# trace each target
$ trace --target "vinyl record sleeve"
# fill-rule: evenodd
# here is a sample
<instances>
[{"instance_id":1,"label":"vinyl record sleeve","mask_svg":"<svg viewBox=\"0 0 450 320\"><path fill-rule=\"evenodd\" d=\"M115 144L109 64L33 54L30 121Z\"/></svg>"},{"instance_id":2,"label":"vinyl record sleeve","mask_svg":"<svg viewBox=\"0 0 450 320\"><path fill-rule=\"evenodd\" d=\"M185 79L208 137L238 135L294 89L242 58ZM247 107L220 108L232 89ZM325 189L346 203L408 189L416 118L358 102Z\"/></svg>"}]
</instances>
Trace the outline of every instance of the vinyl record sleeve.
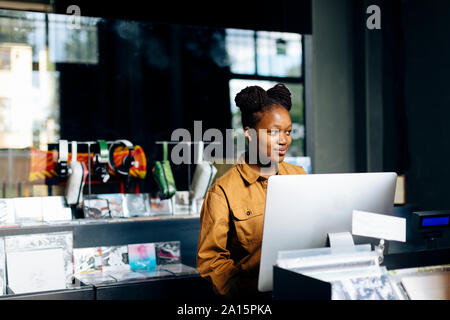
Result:
<instances>
[{"instance_id":1,"label":"vinyl record sleeve","mask_svg":"<svg viewBox=\"0 0 450 320\"><path fill-rule=\"evenodd\" d=\"M63 250L64 261L66 280L66 284L72 283L73 273L73 233L69 230L64 232L60 232L36 234L12 236L5 237L5 251L6 253L18 251L24 251L55 248L62 248Z\"/></svg>"},{"instance_id":2,"label":"vinyl record sleeve","mask_svg":"<svg viewBox=\"0 0 450 320\"><path fill-rule=\"evenodd\" d=\"M173 211L172 199L169 199L163 200L158 197L154 196L156 197L150 197L149 204L150 202L150 209L151 215L155 216L156 215L172 215Z\"/></svg>"},{"instance_id":3,"label":"vinyl record sleeve","mask_svg":"<svg viewBox=\"0 0 450 320\"><path fill-rule=\"evenodd\" d=\"M80 274L91 273L102 272L102 262L101 255L102 257L101 247L91 247L89 248L75 248L73 251L74 268L74 272L76 275Z\"/></svg>"},{"instance_id":4,"label":"vinyl record sleeve","mask_svg":"<svg viewBox=\"0 0 450 320\"><path fill-rule=\"evenodd\" d=\"M112 218L120 218L124 217L124 195L119 193L115 194L99 194L96 196L100 199L103 199L108 201L109 208L110 212Z\"/></svg>"},{"instance_id":5,"label":"vinyl record sleeve","mask_svg":"<svg viewBox=\"0 0 450 320\"><path fill-rule=\"evenodd\" d=\"M170 242L159 242L155 243L156 257L157 261L157 265L161 265L179 263L181 262L180 253L180 241L172 241Z\"/></svg>"},{"instance_id":6,"label":"vinyl record sleeve","mask_svg":"<svg viewBox=\"0 0 450 320\"><path fill-rule=\"evenodd\" d=\"M387 274L372 277L352 278L340 280L332 283L332 292L333 300L400 300Z\"/></svg>"},{"instance_id":7,"label":"vinyl record sleeve","mask_svg":"<svg viewBox=\"0 0 450 320\"><path fill-rule=\"evenodd\" d=\"M26 223L39 223L43 221L42 202L42 197L23 197L21 198L13 198L14 207L15 215L15 222L19 224Z\"/></svg>"},{"instance_id":8,"label":"vinyl record sleeve","mask_svg":"<svg viewBox=\"0 0 450 320\"><path fill-rule=\"evenodd\" d=\"M174 205L174 215L186 215L190 214L191 208L191 201L189 191L177 191L174 196L173 199Z\"/></svg>"},{"instance_id":9,"label":"vinyl record sleeve","mask_svg":"<svg viewBox=\"0 0 450 320\"><path fill-rule=\"evenodd\" d=\"M124 215L126 217L144 217L150 215L150 211L148 201L148 194L125 194L125 198Z\"/></svg>"},{"instance_id":10,"label":"vinyl record sleeve","mask_svg":"<svg viewBox=\"0 0 450 320\"><path fill-rule=\"evenodd\" d=\"M100 219L111 218L111 215L108 202L106 199L100 199L96 197L98 196L93 196L83 200L83 207L84 217L87 219Z\"/></svg>"},{"instance_id":11,"label":"vinyl record sleeve","mask_svg":"<svg viewBox=\"0 0 450 320\"><path fill-rule=\"evenodd\" d=\"M156 264L155 243L146 243L144 244L134 244L128 245L128 252L129 262L131 270L135 271L142 270L156 270Z\"/></svg>"},{"instance_id":12,"label":"vinyl record sleeve","mask_svg":"<svg viewBox=\"0 0 450 320\"><path fill-rule=\"evenodd\" d=\"M64 263L64 252L62 248L53 248L49 249L7 252L8 285L15 294L65 289L66 287Z\"/></svg>"},{"instance_id":13,"label":"vinyl record sleeve","mask_svg":"<svg viewBox=\"0 0 450 320\"><path fill-rule=\"evenodd\" d=\"M42 197L42 203L43 221L49 222L66 221L72 219L72 213L70 208L66 207L64 197L60 196L51 196L47 197Z\"/></svg>"},{"instance_id":14,"label":"vinyl record sleeve","mask_svg":"<svg viewBox=\"0 0 450 320\"><path fill-rule=\"evenodd\" d=\"M128 246L111 246L109 247L101 247L102 267L103 272L118 271L129 271L130 267L128 259Z\"/></svg>"}]
</instances>

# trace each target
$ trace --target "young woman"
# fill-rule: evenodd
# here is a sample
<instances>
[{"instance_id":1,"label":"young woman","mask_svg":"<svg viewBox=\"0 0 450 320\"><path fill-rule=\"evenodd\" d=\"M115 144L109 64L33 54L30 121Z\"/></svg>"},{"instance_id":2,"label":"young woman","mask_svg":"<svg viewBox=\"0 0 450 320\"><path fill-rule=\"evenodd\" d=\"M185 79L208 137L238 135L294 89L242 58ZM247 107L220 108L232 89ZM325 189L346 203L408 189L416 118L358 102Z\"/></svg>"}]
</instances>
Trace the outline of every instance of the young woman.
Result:
<instances>
[{"instance_id":1,"label":"young woman","mask_svg":"<svg viewBox=\"0 0 450 320\"><path fill-rule=\"evenodd\" d=\"M292 104L290 91L281 83L266 91L258 86L246 87L235 98L236 105L240 108L244 130L249 147L243 159L215 182L209 190L203 204L200 217L201 225L197 256L197 268L201 276L210 280L216 293L229 298L254 297L259 296L257 288L262 239L263 223L268 177L275 174L305 174L304 168L283 162L291 141L292 122L289 114Z\"/></svg>"}]
</instances>

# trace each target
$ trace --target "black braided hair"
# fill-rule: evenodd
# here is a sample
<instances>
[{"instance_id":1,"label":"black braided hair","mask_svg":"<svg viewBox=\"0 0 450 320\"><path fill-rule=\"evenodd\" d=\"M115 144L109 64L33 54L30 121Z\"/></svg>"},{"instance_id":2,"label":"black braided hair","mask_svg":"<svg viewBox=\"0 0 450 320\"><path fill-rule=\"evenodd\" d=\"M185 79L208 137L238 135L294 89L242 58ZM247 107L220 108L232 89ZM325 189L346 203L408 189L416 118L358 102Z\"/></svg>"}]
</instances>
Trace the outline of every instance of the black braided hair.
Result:
<instances>
[{"instance_id":1,"label":"black braided hair","mask_svg":"<svg viewBox=\"0 0 450 320\"><path fill-rule=\"evenodd\" d=\"M262 118L263 113L274 106L279 105L290 111L291 107L292 107L291 94L288 88L282 84L278 84L266 91L262 88L258 86L249 86L242 90L236 95L235 100L236 105L241 111L242 121L243 127L247 127L254 128Z\"/></svg>"}]
</instances>

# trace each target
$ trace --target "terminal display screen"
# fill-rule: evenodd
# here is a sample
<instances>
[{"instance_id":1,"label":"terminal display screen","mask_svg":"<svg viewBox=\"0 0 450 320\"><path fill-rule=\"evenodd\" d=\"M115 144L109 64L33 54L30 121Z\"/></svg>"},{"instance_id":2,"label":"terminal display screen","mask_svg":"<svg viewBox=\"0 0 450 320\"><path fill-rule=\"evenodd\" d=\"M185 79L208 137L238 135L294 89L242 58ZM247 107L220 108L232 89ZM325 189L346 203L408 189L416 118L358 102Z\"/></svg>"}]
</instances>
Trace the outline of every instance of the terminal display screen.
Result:
<instances>
[{"instance_id":1,"label":"terminal display screen","mask_svg":"<svg viewBox=\"0 0 450 320\"><path fill-rule=\"evenodd\" d=\"M445 226L448 226L449 224L450 217L449 216L445 216L443 217L434 217L422 218L422 227Z\"/></svg>"}]
</instances>

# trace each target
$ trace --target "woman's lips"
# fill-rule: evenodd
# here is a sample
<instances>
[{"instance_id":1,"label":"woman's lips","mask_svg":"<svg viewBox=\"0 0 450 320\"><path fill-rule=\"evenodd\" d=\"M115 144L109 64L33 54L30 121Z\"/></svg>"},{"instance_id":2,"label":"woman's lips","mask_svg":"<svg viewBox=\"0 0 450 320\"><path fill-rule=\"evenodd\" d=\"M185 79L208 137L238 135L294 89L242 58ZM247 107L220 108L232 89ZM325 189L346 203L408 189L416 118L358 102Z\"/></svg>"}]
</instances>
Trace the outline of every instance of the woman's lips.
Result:
<instances>
[{"instance_id":1,"label":"woman's lips","mask_svg":"<svg viewBox=\"0 0 450 320\"><path fill-rule=\"evenodd\" d=\"M280 156L284 156L286 154L287 150L288 149L278 149L277 151Z\"/></svg>"}]
</instances>

